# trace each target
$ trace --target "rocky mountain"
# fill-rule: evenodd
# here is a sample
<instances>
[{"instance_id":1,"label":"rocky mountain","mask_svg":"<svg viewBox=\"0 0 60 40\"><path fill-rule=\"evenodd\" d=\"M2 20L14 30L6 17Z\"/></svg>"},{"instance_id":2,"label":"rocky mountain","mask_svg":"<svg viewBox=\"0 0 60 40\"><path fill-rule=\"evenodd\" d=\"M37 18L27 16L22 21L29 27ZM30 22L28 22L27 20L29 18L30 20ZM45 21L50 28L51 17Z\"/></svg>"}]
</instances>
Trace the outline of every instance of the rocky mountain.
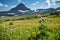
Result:
<instances>
[{"instance_id":1,"label":"rocky mountain","mask_svg":"<svg viewBox=\"0 0 60 40\"><path fill-rule=\"evenodd\" d=\"M28 8L22 3L20 3L20 4L16 6L16 7L11 9L10 12L14 12L16 11L23 10L21 11L32 10Z\"/></svg>"},{"instance_id":2,"label":"rocky mountain","mask_svg":"<svg viewBox=\"0 0 60 40\"><path fill-rule=\"evenodd\" d=\"M23 13L31 11L32 10L28 8L22 3L20 3L20 4L16 6L17 7L10 9L12 10L1 12L0 11L0 16L3 16L8 15L6 16L13 15L22 15Z\"/></svg>"},{"instance_id":3,"label":"rocky mountain","mask_svg":"<svg viewBox=\"0 0 60 40\"><path fill-rule=\"evenodd\" d=\"M16 7L15 7L11 9L8 11L0 12L0 16L11 16L20 15L18 16L23 15L34 15L43 13L47 13L56 12L57 10L60 11L60 7L56 8L57 9L52 8L44 9L36 9L36 11L31 10L31 9L26 7L23 3L18 4Z\"/></svg>"}]
</instances>

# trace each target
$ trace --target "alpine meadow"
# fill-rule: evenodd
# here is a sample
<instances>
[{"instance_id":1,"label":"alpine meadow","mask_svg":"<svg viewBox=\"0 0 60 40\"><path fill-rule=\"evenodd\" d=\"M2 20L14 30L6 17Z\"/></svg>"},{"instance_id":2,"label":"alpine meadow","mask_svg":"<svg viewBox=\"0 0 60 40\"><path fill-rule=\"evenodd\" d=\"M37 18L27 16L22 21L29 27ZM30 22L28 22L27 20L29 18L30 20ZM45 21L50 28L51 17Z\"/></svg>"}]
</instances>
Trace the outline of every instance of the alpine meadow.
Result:
<instances>
[{"instance_id":1,"label":"alpine meadow","mask_svg":"<svg viewBox=\"0 0 60 40\"><path fill-rule=\"evenodd\" d=\"M60 5L59 7L60 3L60 0L0 0L0 40L60 40ZM42 5L43 3L43 7Z\"/></svg>"}]
</instances>

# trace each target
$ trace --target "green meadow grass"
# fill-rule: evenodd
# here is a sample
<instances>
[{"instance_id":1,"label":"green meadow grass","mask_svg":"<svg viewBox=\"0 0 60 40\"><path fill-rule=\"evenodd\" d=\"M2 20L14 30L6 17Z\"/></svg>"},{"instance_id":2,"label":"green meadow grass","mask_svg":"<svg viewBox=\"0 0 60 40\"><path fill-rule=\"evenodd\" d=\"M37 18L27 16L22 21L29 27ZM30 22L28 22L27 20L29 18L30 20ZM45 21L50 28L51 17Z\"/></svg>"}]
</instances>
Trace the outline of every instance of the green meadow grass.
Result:
<instances>
[{"instance_id":1,"label":"green meadow grass","mask_svg":"<svg viewBox=\"0 0 60 40\"><path fill-rule=\"evenodd\" d=\"M7 17L6 18L0 18L1 19L1 22L0 22L0 40L36 40L31 37L32 36L32 33L34 35L35 34L34 38L36 36L37 32L39 32L39 27L41 24L43 24L49 27L52 27L53 30L55 27L56 29L60 28L60 16L47 16L48 19L50 20L52 18L52 21L45 21L41 23L39 22L40 21L40 18L33 18L28 20L28 19L25 19L25 20L18 20L20 17L11 17L9 19L7 22L6 19L8 19ZM38 40L44 40L44 39L38 39ZM50 38L50 40L55 40ZM12 19L14 19L13 22ZM16 21L15 19L17 19ZM51 36L53 38L53 36ZM44 31L44 28L43 31ZM30 39L27 39L30 38ZM43 38L45 38L43 37ZM55 34L54 34L55 35ZM46 39L45 40L46 40ZM57 40L58 40L58 39Z\"/></svg>"}]
</instances>

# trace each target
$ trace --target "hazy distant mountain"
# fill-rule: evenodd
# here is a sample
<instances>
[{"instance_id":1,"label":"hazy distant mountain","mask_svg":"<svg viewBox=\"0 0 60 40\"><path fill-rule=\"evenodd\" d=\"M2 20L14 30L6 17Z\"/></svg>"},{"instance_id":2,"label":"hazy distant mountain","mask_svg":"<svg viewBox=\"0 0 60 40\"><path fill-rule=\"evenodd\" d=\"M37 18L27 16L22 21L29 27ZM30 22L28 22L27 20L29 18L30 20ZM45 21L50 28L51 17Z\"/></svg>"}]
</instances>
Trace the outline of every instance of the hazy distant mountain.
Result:
<instances>
[{"instance_id":1,"label":"hazy distant mountain","mask_svg":"<svg viewBox=\"0 0 60 40\"><path fill-rule=\"evenodd\" d=\"M46 13L55 12L57 10L53 8L49 8L47 9L38 9L35 11L42 13Z\"/></svg>"},{"instance_id":2,"label":"hazy distant mountain","mask_svg":"<svg viewBox=\"0 0 60 40\"><path fill-rule=\"evenodd\" d=\"M52 8L44 9L36 9L36 11L31 10L31 9L26 7L23 3L20 3L20 4L8 11L0 12L0 16L8 16L21 15L32 15L44 13L49 13L54 12L58 10L59 12L60 8L60 7L56 8L57 9Z\"/></svg>"},{"instance_id":3,"label":"hazy distant mountain","mask_svg":"<svg viewBox=\"0 0 60 40\"><path fill-rule=\"evenodd\" d=\"M53 12L60 11L60 7L56 8L57 9L53 8L43 9L37 9L36 11L39 13L49 13Z\"/></svg>"},{"instance_id":4,"label":"hazy distant mountain","mask_svg":"<svg viewBox=\"0 0 60 40\"><path fill-rule=\"evenodd\" d=\"M60 10L60 7L59 7L57 8L56 9L56 10Z\"/></svg>"}]
</instances>

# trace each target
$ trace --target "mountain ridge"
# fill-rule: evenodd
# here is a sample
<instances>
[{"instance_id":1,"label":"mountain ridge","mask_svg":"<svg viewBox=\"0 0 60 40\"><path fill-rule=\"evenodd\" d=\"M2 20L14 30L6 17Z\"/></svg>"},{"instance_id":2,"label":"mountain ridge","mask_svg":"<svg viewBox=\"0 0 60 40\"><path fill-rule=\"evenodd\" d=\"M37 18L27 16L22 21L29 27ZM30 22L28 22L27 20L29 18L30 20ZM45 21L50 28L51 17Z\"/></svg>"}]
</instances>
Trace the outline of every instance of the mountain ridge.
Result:
<instances>
[{"instance_id":1,"label":"mountain ridge","mask_svg":"<svg viewBox=\"0 0 60 40\"><path fill-rule=\"evenodd\" d=\"M19 15L28 14L32 14L35 13L33 14L44 13L49 13L54 12L58 10L60 10L60 7L56 8L57 9L52 8L44 9L36 9L36 11L34 11L27 7L22 3L20 3L20 4L13 8L8 11L0 12L0 16L3 15L1 16L8 15L11 13L14 13L14 15Z\"/></svg>"}]
</instances>

